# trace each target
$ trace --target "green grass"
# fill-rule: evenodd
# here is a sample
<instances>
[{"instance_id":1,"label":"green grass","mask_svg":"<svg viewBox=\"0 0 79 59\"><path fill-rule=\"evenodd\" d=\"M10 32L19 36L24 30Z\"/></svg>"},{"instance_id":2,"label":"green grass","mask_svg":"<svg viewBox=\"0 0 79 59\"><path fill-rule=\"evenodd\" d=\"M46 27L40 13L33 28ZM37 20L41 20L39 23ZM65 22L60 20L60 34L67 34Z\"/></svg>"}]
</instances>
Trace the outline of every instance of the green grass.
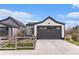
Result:
<instances>
[{"instance_id":1,"label":"green grass","mask_svg":"<svg viewBox=\"0 0 79 59\"><path fill-rule=\"evenodd\" d=\"M15 44L8 44L7 47L10 47L14 48L15 46Z\"/></svg>"},{"instance_id":2,"label":"green grass","mask_svg":"<svg viewBox=\"0 0 79 59\"><path fill-rule=\"evenodd\" d=\"M17 50L33 50L35 48L17 48Z\"/></svg>"},{"instance_id":3,"label":"green grass","mask_svg":"<svg viewBox=\"0 0 79 59\"><path fill-rule=\"evenodd\" d=\"M33 43L18 43L17 46L24 47L33 47ZM2 47L3 48L7 47L8 48L14 48L15 46L15 44L12 44L8 43L8 44Z\"/></svg>"},{"instance_id":4,"label":"green grass","mask_svg":"<svg viewBox=\"0 0 79 59\"><path fill-rule=\"evenodd\" d=\"M4 46L2 46L3 49L0 49L0 50L31 50L35 48L33 44L35 42L33 40L19 40L17 41L17 49L15 45L15 43L8 42L7 44L6 43L5 44L3 44ZM10 47L11 49L9 49ZM6 45L5 45L6 44ZM8 49L7 48L8 48ZM16 49L15 48L16 48Z\"/></svg>"},{"instance_id":5,"label":"green grass","mask_svg":"<svg viewBox=\"0 0 79 59\"><path fill-rule=\"evenodd\" d=\"M64 39L66 40L66 41L78 46L79 46L79 41L69 40Z\"/></svg>"},{"instance_id":6,"label":"green grass","mask_svg":"<svg viewBox=\"0 0 79 59\"><path fill-rule=\"evenodd\" d=\"M33 47L33 43L18 43L17 47L18 46L27 47Z\"/></svg>"},{"instance_id":7,"label":"green grass","mask_svg":"<svg viewBox=\"0 0 79 59\"><path fill-rule=\"evenodd\" d=\"M13 50L34 50L36 48L19 48L15 49L0 49L1 50L10 50L8 51Z\"/></svg>"},{"instance_id":8,"label":"green grass","mask_svg":"<svg viewBox=\"0 0 79 59\"><path fill-rule=\"evenodd\" d=\"M71 43L76 45L79 46L79 42L75 41L71 42Z\"/></svg>"},{"instance_id":9,"label":"green grass","mask_svg":"<svg viewBox=\"0 0 79 59\"><path fill-rule=\"evenodd\" d=\"M5 47L10 48L15 48L15 44L8 43L8 44L2 47L3 48L7 48Z\"/></svg>"}]
</instances>

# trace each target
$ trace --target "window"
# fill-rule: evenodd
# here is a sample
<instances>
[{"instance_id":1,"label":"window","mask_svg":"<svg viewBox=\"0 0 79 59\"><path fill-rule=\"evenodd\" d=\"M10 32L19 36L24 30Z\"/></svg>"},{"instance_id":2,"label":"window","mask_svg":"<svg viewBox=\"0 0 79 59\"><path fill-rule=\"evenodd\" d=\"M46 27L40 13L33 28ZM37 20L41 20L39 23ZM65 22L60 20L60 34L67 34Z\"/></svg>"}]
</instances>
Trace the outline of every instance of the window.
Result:
<instances>
[{"instance_id":1,"label":"window","mask_svg":"<svg viewBox=\"0 0 79 59\"><path fill-rule=\"evenodd\" d=\"M56 27L56 29L60 29L60 27Z\"/></svg>"},{"instance_id":2,"label":"window","mask_svg":"<svg viewBox=\"0 0 79 59\"><path fill-rule=\"evenodd\" d=\"M55 29L55 27L53 26L49 26L46 28L51 29Z\"/></svg>"},{"instance_id":3,"label":"window","mask_svg":"<svg viewBox=\"0 0 79 59\"><path fill-rule=\"evenodd\" d=\"M8 30L8 28L0 28L0 30Z\"/></svg>"},{"instance_id":4,"label":"window","mask_svg":"<svg viewBox=\"0 0 79 59\"><path fill-rule=\"evenodd\" d=\"M47 27L40 27L40 29L47 29Z\"/></svg>"},{"instance_id":5,"label":"window","mask_svg":"<svg viewBox=\"0 0 79 59\"><path fill-rule=\"evenodd\" d=\"M60 29L60 27L56 26L48 26L47 29Z\"/></svg>"},{"instance_id":6,"label":"window","mask_svg":"<svg viewBox=\"0 0 79 59\"><path fill-rule=\"evenodd\" d=\"M44 27L44 29L47 29L47 27Z\"/></svg>"},{"instance_id":7,"label":"window","mask_svg":"<svg viewBox=\"0 0 79 59\"><path fill-rule=\"evenodd\" d=\"M43 27L40 27L40 29L43 29Z\"/></svg>"}]
</instances>

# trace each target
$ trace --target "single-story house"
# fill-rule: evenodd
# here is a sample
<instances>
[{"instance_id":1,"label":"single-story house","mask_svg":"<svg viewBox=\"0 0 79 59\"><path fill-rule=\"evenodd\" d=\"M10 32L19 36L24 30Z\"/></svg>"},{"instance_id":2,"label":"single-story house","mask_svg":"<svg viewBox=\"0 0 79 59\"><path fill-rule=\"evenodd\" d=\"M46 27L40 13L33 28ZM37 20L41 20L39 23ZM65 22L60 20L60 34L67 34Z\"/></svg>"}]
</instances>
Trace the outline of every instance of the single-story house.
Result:
<instances>
[{"instance_id":1,"label":"single-story house","mask_svg":"<svg viewBox=\"0 0 79 59\"><path fill-rule=\"evenodd\" d=\"M64 38L64 36L65 24L57 21L51 17L50 16L46 18L43 20L43 21L35 23L30 23L26 24L27 30L27 35L33 35L37 37L37 39L60 39Z\"/></svg>"},{"instance_id":2,"label":"single-story house","mask_svg":"<svg viewBox=\"0 0 79 59\"><path fill-rule=\"evenodd\" d=\"M8 18L1 20L0 21L0 37L5 36L10 36L11 37L12 36L13 37L18 35L19 33L20 32L25 30L26 28L26 26L24 24L17 20L11 17L8 17Z\"/></svg>"}]
</instances>

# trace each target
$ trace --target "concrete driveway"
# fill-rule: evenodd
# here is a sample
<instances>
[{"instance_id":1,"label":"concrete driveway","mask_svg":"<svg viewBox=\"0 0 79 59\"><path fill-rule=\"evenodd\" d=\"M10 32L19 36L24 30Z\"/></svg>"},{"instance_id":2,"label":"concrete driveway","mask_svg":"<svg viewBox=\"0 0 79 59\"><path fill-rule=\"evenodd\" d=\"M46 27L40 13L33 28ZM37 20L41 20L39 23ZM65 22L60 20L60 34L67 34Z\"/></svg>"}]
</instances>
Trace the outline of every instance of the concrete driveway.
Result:
<instances>
[{"instance_id":1,"label":"concrete driveway","mask_svg":"<svg viewBox=\"0 0 79 59\"><path fill-rule=\"evenodd\" d=\"M36 47L36 49L34 50L11 50L10 51L8 50L3 51L5 50L1 51L0 50L0 54L4 54L13 55L71 55L75 54L73 55L77 54L78 56L79 52L79 46L74 45L63 40L59 39L57 40L37 40Z\"/></svg>"}]
</instances>

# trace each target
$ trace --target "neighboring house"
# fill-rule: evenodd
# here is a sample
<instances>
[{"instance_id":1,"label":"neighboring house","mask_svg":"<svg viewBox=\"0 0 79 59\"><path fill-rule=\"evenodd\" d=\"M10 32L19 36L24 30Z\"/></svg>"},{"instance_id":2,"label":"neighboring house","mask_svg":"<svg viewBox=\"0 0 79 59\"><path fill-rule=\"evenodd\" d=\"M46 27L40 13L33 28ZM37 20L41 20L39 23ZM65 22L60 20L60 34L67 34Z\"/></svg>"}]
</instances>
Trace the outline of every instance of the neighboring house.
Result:
<instances>
[{"instance_id":1,"label":"neighboring house","mask_svg":"<svg viewBox=\"0 0 79 59\"><path fill-rule=\"evenodd\" d=\"M59 39L64 38L64 36L65 24L57 21L50 17L50 16L48 17L42 21L40 22L34 23L30 23L26 24L27 28L27 35L32 35L33 33L35 37L36 35L37 39Z\"/></svg>"},{"instance_id":2,"label":"neighboring house","mask_svg":"<svg viewBox=\"0 0 79 59\"><path fill-rule=\"evenodd\" d=\"M11 37L17 36L18 32L20 32L26 30L26 26L24 24L17 20L11 17L8 17L8 18L1 20L0 21L0 37L5 36L13 36Z\"/></svg>"}]
</instances>

